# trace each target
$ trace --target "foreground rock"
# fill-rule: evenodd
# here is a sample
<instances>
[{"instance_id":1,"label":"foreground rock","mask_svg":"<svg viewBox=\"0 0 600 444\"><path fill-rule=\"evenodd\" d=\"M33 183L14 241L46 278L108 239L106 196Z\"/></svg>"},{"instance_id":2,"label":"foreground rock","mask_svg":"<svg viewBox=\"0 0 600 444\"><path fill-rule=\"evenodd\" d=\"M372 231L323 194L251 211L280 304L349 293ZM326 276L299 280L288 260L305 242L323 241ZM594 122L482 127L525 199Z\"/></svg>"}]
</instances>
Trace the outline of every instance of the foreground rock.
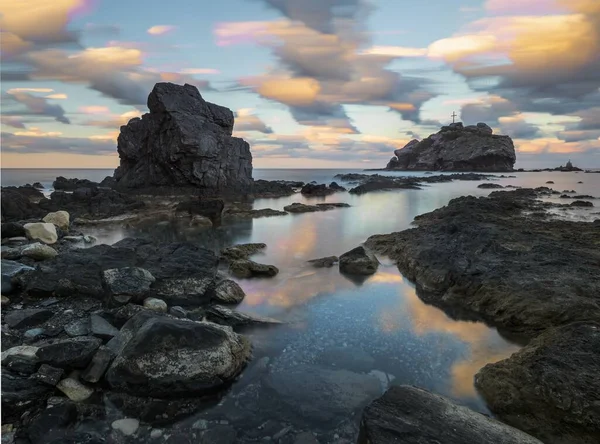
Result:
<instances>
[{"instance_id":1,"label":"foreground rock","mask_svg":"<svg viewBox=\"0 0 600 444\"><path fill-rule=\"evenodd\" d=\"M296 193L293 187L302 187L303 183L292 183L284 181L269 181L260 179L253 181L253 196L257 198L273 198L289 196Z\"/></svg>"},{"instance_id":2,"label":"foreground rock","mask_svg":"<svg viewBox=\"0 0 600 444\"><path fill-rule=\"evenodd\" d=\"M68 231L70 223L70 216L68 212L60 210L60 211L53 212L49 213L43 218L43 222L55 224L54 225L64 231Z\"/></svg>"},{"instance_id":3,"label":"foreground rock","mask_svg":"<svg viewBox=\"0 0 600 444\"><path fill-rule=\"evenodd\" d=\"M214 391L230 381L240 373L250 355L250 347L247 340L233 332L230 328L208 323L169 319L165 317L153 317L141 312L131 319L122 329L119 336L119 349L116 357L107 372L106 379L112 388L143 396L169 397L178 396L189 397Z\"/></svg>"},{"instance_id":4,"label":"foreground rock","mask_svg":"<svg viewBox=\"0 0 600 444\"><path fill-rule=\"evenodd\" d=\"M342 187L335 182L333 182L328 186L325 184L313 184L309 183L304 185L301 190L301 194L311 197L318 197L327 196L336 192L343 191L347 190L343 187Z\"/></svg>"},{"instance_id":5,"label":"foreground rock","mask_svg":"<svg viewBox=\"0 0 600 444\"><path fill-rule=\"evenodd\" d=\"M493 135L490 127L484 123L465 127L459 122L444 127L437 133L431 135L422 141L412 140L405 147L394 152L395 157L391 159L386 168L390 170L452 171L512 171L516 158L513 142L511 138L507 136Z\"/></svg>"},{"instance_id":6,"label":"foreground rock","mask_svg":"<svg viewBox=\"0 0 600 444\"><path fill-rule=\"evenodd\" d=\"M332 267L339 262L339 258L336 256L328 256L330 257L325 257L306 261L310 264L315 268L330 268Z\"/></svg>"},{"instance_id":7,"label":"foreground rock","mask_svg":"<svg viewBox=\"0 0 600 444\"><path fill-rule=\"evenodd\" d=\"M541 439L546 443L591 443L600 442L600 381L598 377L600 370L600 323L574 323L548 330L533 340L524 348L507 359L484 367L475 377L475 384L491 409L500 419Z\"/></svg>"},{"instance_id":8,"label":"foreground rock","mask_svg":"<svg viewBox=\"0 0 600 444\"><path fill-rule=\"evenodd\" d=\"M231 262L229 266L229 270L231 274L238 278L267 277L272 277L278 274L278 268L272 265L268 265L257 263L253 261L245 259L239 259Z\"/></svg>"},{"instance_id":9,"label":"foreground rock","mask_svg":"<svg viewBox=\"0 0 600 444\"><path fill-rule=\"evenodd\" d=\"M281 322L272 318L255 316L244 313L224 307L216 305L209 308L206 313L206 318L208 321L223 325L230 326L234 328L258 325L274 325L281 324Z\"/></svg>"},{"instance_id":10,"label":"foreground rock","mask_svg":"<svg viewBox=\"0 0 600 444\"><path fill-rule=\"evenodd\" d=\"M456 405L450 400L418 388L404 385L390 388L384 395L367 406L363 413L358 444L387 444L392 443L413 444L432 443L455 444L473 443L484 444L541 444L541 442L519 430L464 407Z\"/></svg>"},{"instance_id":11,"label":"foreground rock","mask_svg":"<svg viewBox=\"0 0 600 444\"><path fill-rule=\"evenodd\" d=\"M31 218L37 218L42 217L45 212L38 207L37 202L39 199L43 198L43 194L37 190L32 189L42 196L36 197L29 196L28 190L25 190L21 187L2 187L0 203L1 207L1 214L2 222L7 221L18 221Z\"/></svg>"},{"instance_id":12,"label":"foreground rock","mask_svg":"<svg viewBox=\"0 0 600 444\"><path fill-rule=\"evenodd\" d=\"M46 244L54 244L58 239L55 225L51 223L29 223L24 225L25 232L27 237L32 240L38 240Z\"/></svg>"},{"instance_id":13,"label":"foreground rock","mask_svg":"<svg viewBox=\"0 0 600 444\"><path fill-rule=\"evenodd\" d=\"M248 243L246 244L239 244L226 248L221 251L221 256L224 258L229 260L246 259L255 254L261 252L268 246L263 243Z\"/></svg>"},{"instance_id":14,"label":"foreground rock","mask_svg":"<svg viewBox=\"0 0 600 444\"><path fill-rule=\"evenodd\" d=\"M284 207L284 211L291 213L302 213L313 212L326 211L338 208L346 208L351 206L345 203L328 203L312 205L308 205L296 202Z\"/></svg>"},{"instance_id":15,"label":"foreground rock","mask_svg":"<svg viewBox=\"0 0 600 444\"><path fill-rule=\"evenodd\" d=\"M373 255L369 253L361 246L359 246L348 252L347 252L340 256L339 261L339 268L342 273L354 275L369 275L376 272L379 264L378 260Z\"/></svg>"},{"instance_id":16,"label":"foreground rock","mask_svg":"<svg viewBox=\"0 0 600 444\"><path fill-rule=\"evenodd\" d=\"M416 281L419 295L428 302L444 307L465 309L474 312L503 329L512 333L533 337L546 328L582 320L600 320L600 252L596 245L600 237L600 224L553 220L530 216L552 205L536 201L537 190L521 190L493 192L488 198L463 197L453 200L445 207L415 218L416 228L386 235L371 236L366 243L368 247L395 260L400 270L410 279Z\"/></svg>"},{"instance_id":17,"label":"foreground rock","mask_svg":"<svg viewBox=\"0 0 600 444\"><path fill-rule=\"evenodd\" d=\"M120 190L132 190L140 192L180 192L205 196L238 195L249 195L252 188L252 158L249 146L243 139L232 137L234 118L232 111L227 108L207 102L202 97L196 87L187 84L182 86L171 83L157 83L148 98L149 113L131 120L127 125L122 127L118 140L118 149L120 165L115 172L116 188Z\"/></svg>"}]
</instances>

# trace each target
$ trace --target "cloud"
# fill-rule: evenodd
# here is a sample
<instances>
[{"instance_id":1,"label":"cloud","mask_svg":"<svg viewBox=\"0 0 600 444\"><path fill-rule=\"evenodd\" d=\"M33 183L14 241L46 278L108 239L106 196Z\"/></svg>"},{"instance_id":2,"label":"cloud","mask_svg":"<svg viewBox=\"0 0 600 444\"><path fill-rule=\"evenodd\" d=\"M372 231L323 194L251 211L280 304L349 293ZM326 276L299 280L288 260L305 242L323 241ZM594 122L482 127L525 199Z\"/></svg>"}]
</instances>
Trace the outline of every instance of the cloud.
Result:
<instances>
[{"instance_id":1,"label":"cloud","mask_svg":"<svg viewBox=\"0 0 600 444\"><path fill-rule=\"evenodd\" d=\"M8 90L7 91L8 94L14 94L22 92L30 92L45 93L49 93L54 91L53 89L47 88L12 88Z\"/></svg>"},{"instance_id":2,"label":"cloud","mask_svg":"<svg viewBox=\"0 0 600 444\"><path fill-rule=\"evenodd\" d=\"M15 128L21 129L25 129L26 127L23 121L21 116L9 116L4 115L0 116L0 123L3 125L9 126Z\"/></svg>"},{"instance_id":3,"label":"cloud","mask_svg":"<svg viewBox=\"0 0 600 444\"><path fill-rule=\"evenodd\" d=\"M519 112L515 104L506 99L497 95L492 95L475 101L468 102L462 105L460 114L463 121L468 124L473 124L479 122L485 122L491 125L497 124L500 118L512 116Z\"/></svg>"},{"instance_id":4,"label":"cloud","mask_svg":"<svg viewBox=\"0 0 600 444\"><path fill-rule=\"evenodd\" d=\"M110 109L106 106L83 106L78 108L79 111L85 114L108 114L110 113Z\"/></svg>"},{"instance_id":5,"label":"cloud","mask_svg":"<svg viewBox=\"0 0 600 444\"><path fill-rule=\"evenodd\" d=\"M13 91L6 94L3 98L7 101L22 105L28 110L26 111L19 111L15 114L21 115L26 114L52 117L57 121L66 124L71 124L70 120L65 115L65 111L61 106L48 103L47 99L42 97L37 97L31 94L25 92ZM6 115L11 115L11 112L7 112L5 108L2 113Z\"/></svg>"},{"instance_id":6,"label":"cloud","mask_svg":"<svg viewBox=\"0 0 600 444\"><path fill-rule=\"evenodd\" d=\"M515 115L517 116L505 117L499 117L499 122L501 133L509 136L514 139L532 139L541 135L537 126L525 121L525 118L521 115Z\"/></svg>"},{"instance_id":7,"label":"cloud","mask_svg":"<svg viewBox=\"0 0 600 444\"><path fill-rule=\"evenodd\" d=\"M156 36L159 35L163 35L171 32L175 30L177 26L169 25L157 25L150 27L147 31L148 34Z\"/></svg>"},{"instance_id":8,"label":"cloud","mask_svg":"<svg viewBox=\"0 0 600 444\"><path fill-rule=\"evenodd\" d=\"M255 131L267 134L273 133L273 129L268 126L257 116L252 113L252 109L238 109L235 116L234 130L237 132L251 131Z\"/></svg>"},{"instance_id":9,"label":"cloud","mask_svg":"<svg viewBox=\"0 0 600 444\"><path fill-rule=\"evenodd\" d=\"M54 93L56 94L51 94L43 97L47 98L45 99L63 100L67 99L68 98L67 94L61 93Z\"/></svg>"},{"instance_id":10,"label":"cloud","mask_svg":"<svg viewBox=\"0 0 600 444\"><path fill-rule=\"evenodd\" d=\"M414 57L421 57L426 56L428 52L427 48L401 47L403 46L373 46L361 52L361 54L380 55L384 56L397 58Z\"/></svg>"},{"instance_id":11,"label":"cloud","mask_svg":"<svg viewBox=\"0 0 600 444\"><path fill-rule=\"evenodd\" d=\"M127 124L132 118L140 117L142 113L137 110L133 110L120 114L115 114L101 113L90 120L86 120L80 124L87 126L92 126L116 130L122 126Z\"/></svg>"},{"instance_id":12,"label":"cloud","mask_svg":"<svg viewBox=\"0 0 600 444\"><path fill-rule=\"evenodd\" d=\"M181 74L194 75L208 75L219 74L220 72L219 70L210 68L186 68L179 71Z\"/></svg>"},{"instance_id":13,"label":"cloud","mask_svg":"<svg viewBox=\"0 0 600 444\"><path fill-rule=\"evenodd\" d=\"M116 143L115 139L96 138L85 138L65 137L58 133L24 132L20 135L3 132L1 135L3 143L2 149L3 153L37 154L38 153L63 153L93 155L101 155L114 154L116 151Z\"/></svg>"}]
</instances>

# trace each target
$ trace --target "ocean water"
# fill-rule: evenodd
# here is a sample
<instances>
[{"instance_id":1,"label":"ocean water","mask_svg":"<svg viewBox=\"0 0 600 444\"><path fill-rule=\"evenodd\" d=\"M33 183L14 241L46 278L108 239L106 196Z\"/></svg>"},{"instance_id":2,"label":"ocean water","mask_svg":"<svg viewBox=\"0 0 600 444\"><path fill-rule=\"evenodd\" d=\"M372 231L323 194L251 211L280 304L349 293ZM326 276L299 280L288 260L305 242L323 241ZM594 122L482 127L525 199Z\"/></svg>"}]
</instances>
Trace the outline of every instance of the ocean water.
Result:
<instances>
[{"instance_id":1,"label":"ocean water","mask_svg":"<svg viewBox=\"0 0 600 444\"><path fill-rule=\"evenodd\" d=\"M242 379L228 390L217 407L197 413L192 419L217 419L244 430L257 418L266 421L274 418L285 424L290 423L301 429L334 433L335 426L318 424L302 415L303 397L284 400L285 408L255 410L254 405L273 404L275 395L261 381L271 373L286 372L301 364L382 376L382 389L389 384L412 384L449 397L478 411L489 413L473 384L473 377L485 364L506 358L520 348L495 329L481 322L454 319L439 309L422 302L416 294L414 284L408 281L388 258L380 257L381 266L375 274L363 280L350 279L339 273L337 267L315 270L305 261L325 256L340 255L364 242L371 235L410 229L414 217L445 205L453 198L465 195L484 196L495 190L477 189L478 181L455 181L427 186L422 190L394 190L357 196L344 192L321 198L305 198L299 194L279 199L256 199L253 207L280 209L292 202L348 202L352 207L323 212L257 219L225 224L219 228L201 231L170 221L149 224L134 229L122 226L85 229L105 243L113 243L127 236L149 236L162 241L187 240L214 250L238 243L263 242L268 245L263 253L252 257L256 262L276 265L281 272L271 279L236 279L248 296L236 309L251 314L273 317L285 322L282 326L247 332L255 346L253 360L245 372L253 373L263 358L268 358L268 372L250 383ZM510 173L516 177L497 179L499 184L529 187L546 186L600 197L600 174L545 172L541 173ZM2 185L16 185L38 181L48 186L57 175L100 180L113 171L101 170L2 170ZM254 178L331 182L336 174L353 170L257 170ZM562 217L580 220L593 220L600 209L596 208L572 209L561 213ZM361 411L353 411L346 416L356 424ZM572 200L552 197L552 201L568 203Z\"/></svg>"}]
</instances>

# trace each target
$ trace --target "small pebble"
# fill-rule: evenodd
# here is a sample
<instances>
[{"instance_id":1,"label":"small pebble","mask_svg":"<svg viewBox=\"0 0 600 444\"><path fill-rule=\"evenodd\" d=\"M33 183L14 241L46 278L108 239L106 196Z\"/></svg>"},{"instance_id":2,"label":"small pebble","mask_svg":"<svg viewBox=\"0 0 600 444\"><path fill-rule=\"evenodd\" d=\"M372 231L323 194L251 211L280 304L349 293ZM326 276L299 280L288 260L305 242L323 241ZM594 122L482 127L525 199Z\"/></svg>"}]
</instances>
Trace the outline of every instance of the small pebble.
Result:
<instances>
[{"instance_id":1,"label":"small pebble","mask_svg":"<svg viewBox=\"0 0 600 444\"><path fill-rule=\"evenodd\" d=\"M122 419L116 420L112 422L112 428L119 431L126 436L130 436L134 434L138 430L139 426L139 420L132 418L126 418Z\"/></svg>"}]
</instances>

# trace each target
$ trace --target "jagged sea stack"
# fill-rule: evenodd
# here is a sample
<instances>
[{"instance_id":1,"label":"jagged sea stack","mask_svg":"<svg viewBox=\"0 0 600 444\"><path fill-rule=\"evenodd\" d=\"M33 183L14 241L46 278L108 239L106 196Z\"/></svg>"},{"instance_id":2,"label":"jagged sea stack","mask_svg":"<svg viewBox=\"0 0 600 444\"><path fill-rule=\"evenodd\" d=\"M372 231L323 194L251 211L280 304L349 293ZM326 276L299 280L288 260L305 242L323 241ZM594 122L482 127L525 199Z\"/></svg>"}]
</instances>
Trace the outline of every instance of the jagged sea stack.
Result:
<instances>
[{"instance_id":1,"label":"jagged sea stack","mask_svg":"<svg viewBox=\"0 0 600 444\"><path fill-rule=\"evenodd\" d=\"M500 172L512 171L516 158L513 141L509 136L501 135L494 135L492 129L485 123L466 126L459 122L442 127L438 133L429 136L421 141L413 140L404 147L394 152L394 156L385 168L391 170L442 171L467 171Z\"/></svg>"},{"instance_id":2,"label":"jagged sea stack","mask_svg":"<svg viewBox=\"0 0 600 444\"><path fill-rule=\"evenodd\" d=\"M157 83L150 94L147 102L150 112L132 120L126 125L121 127L118 139L118 150L121 165L115 171L116 188L121 191L155 194L191 194L209 197L246 195L252 191L252 158L248 143L240 138L232 137L234 117L230 109L205 101L196 87L187 84L183 86L170 83Z\"/></svg>"}]
</instances>

